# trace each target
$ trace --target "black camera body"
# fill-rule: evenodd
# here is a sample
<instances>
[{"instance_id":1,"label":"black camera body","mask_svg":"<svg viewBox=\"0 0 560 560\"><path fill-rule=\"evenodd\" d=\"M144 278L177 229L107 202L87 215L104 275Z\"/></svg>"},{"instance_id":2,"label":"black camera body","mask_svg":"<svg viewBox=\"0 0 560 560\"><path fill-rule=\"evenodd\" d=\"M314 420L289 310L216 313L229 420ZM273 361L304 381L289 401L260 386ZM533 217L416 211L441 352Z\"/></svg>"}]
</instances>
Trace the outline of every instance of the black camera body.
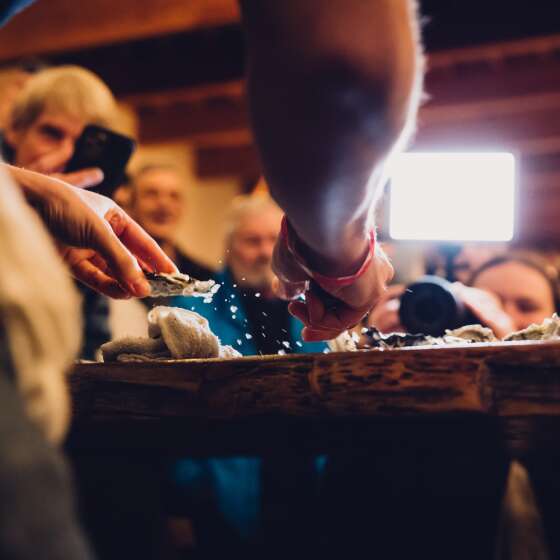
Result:
<instances>
[{"instance_id":1,"label":"black camera body","mask_svg":"<svg viewBox=\"0 0 560 560\"><path fill-rule=\"evenodd\" d=\"M405 292L401 297L399 313L401 323L408 333L436 336L442 336L447 329L455 329L465 325L479 323L478 319L468 309L452 288L452 284L445 279L435 276L425 276L408 286Z\"/></svg>"}]
</instances>

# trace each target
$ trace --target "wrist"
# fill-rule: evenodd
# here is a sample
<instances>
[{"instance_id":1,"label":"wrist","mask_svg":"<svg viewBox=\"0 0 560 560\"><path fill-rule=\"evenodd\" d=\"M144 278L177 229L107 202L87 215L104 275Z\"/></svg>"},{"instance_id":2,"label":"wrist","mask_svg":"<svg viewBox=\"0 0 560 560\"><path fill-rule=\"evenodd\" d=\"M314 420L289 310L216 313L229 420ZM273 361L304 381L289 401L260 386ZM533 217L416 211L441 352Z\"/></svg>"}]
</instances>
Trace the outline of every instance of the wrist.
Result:
<instances>
[{"instance_id":1,"label":"wrist","mask_svg":"<svg viewBox=\"0 0 560 560\"><path fill-rule=\"evenodd\" d=\"M289 251L298 263L306 272L312 278L320 285L327 289L339 288L351 285L364 274L373 259L375 248L375 232L372 228L368 234L354 238L350 237L342 241L349 243L348 250L341 249L337 252L336 257L318 253L301 240L286 218L285 216L282 222L281 236Z\"/></svg>"}]
</instances>

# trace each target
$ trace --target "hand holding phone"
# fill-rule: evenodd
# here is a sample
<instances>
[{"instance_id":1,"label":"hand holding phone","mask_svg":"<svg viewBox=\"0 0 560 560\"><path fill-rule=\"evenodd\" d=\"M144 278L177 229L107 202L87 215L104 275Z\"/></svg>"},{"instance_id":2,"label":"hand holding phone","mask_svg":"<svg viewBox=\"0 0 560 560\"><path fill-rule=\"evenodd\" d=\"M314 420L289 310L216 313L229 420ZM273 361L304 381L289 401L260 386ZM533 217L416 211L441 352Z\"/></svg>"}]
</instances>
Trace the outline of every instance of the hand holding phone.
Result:
<instances>
[{"instance_id":1,"label":"hand holding phone","mask_svg":"<svg viewBox=\"0 0 560 560\"><path fill-rule=\"evenodd\" d=\"M102 170L104 177L102 182L89 190L111 197L120 184L124 182L126 166L135 148L135 142L131 138L100 126L94 125L87 125L76 142L73 156L66 166L65 172L69 173L91 168L98 168Z\"/></svg>"}]
</instances>

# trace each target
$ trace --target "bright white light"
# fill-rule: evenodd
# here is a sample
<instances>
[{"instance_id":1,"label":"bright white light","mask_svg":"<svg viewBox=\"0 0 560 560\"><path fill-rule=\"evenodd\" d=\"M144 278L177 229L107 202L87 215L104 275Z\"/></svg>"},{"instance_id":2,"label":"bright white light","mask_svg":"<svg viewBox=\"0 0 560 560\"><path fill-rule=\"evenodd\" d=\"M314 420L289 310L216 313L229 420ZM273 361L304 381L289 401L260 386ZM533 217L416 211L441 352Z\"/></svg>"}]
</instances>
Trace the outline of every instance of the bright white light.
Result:
<instances>
[{"instance_id":1,"label":"bright white light","mask_svg":"<svg viewBox=\"0 0 560 560\"><path fill-rule=\"evenodd\" d=\"M512 239L514 230L515 160L511 153L429 153L411 152L397 156L392 166L390 200L390 235L393 239L410 240L466 241L507 241Z\"/></svg>"}]
</instances>

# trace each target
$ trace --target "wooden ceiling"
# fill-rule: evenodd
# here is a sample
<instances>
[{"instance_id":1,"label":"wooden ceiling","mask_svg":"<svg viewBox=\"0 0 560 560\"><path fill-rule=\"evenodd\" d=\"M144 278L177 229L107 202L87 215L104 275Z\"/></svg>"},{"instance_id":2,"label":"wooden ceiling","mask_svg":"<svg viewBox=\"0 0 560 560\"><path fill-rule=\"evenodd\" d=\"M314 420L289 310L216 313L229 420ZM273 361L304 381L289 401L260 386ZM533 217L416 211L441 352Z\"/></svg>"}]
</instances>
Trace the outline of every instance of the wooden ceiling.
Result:
<instances>
[{"instance_id":1,"label":"wooden ceiling","mask_svg":"<svg viewBox=\"0 0 560 560\"><path fill-rule=\"evenodd\" d=\"M106 81L121 100L132 106L139 116L141 142L186 141L195 147L197 172L202 176L234 176L246 181L259 173L259 164L250 133L243 83L244 47L236 0L118 0L92 0L78 5L74 0L41 0L0 31L0 64L9 64L25 56L40 56L53 63L76 63L92 69ZM435 52L430 55L426 86L429 98L420 113L417 137L413 147L418 149L495 148L512 150L519 156L521 164L520 193L521 238L527 242L556 243L560 240L560 136L560 34Z\"/></svg>"}]
</instances>

